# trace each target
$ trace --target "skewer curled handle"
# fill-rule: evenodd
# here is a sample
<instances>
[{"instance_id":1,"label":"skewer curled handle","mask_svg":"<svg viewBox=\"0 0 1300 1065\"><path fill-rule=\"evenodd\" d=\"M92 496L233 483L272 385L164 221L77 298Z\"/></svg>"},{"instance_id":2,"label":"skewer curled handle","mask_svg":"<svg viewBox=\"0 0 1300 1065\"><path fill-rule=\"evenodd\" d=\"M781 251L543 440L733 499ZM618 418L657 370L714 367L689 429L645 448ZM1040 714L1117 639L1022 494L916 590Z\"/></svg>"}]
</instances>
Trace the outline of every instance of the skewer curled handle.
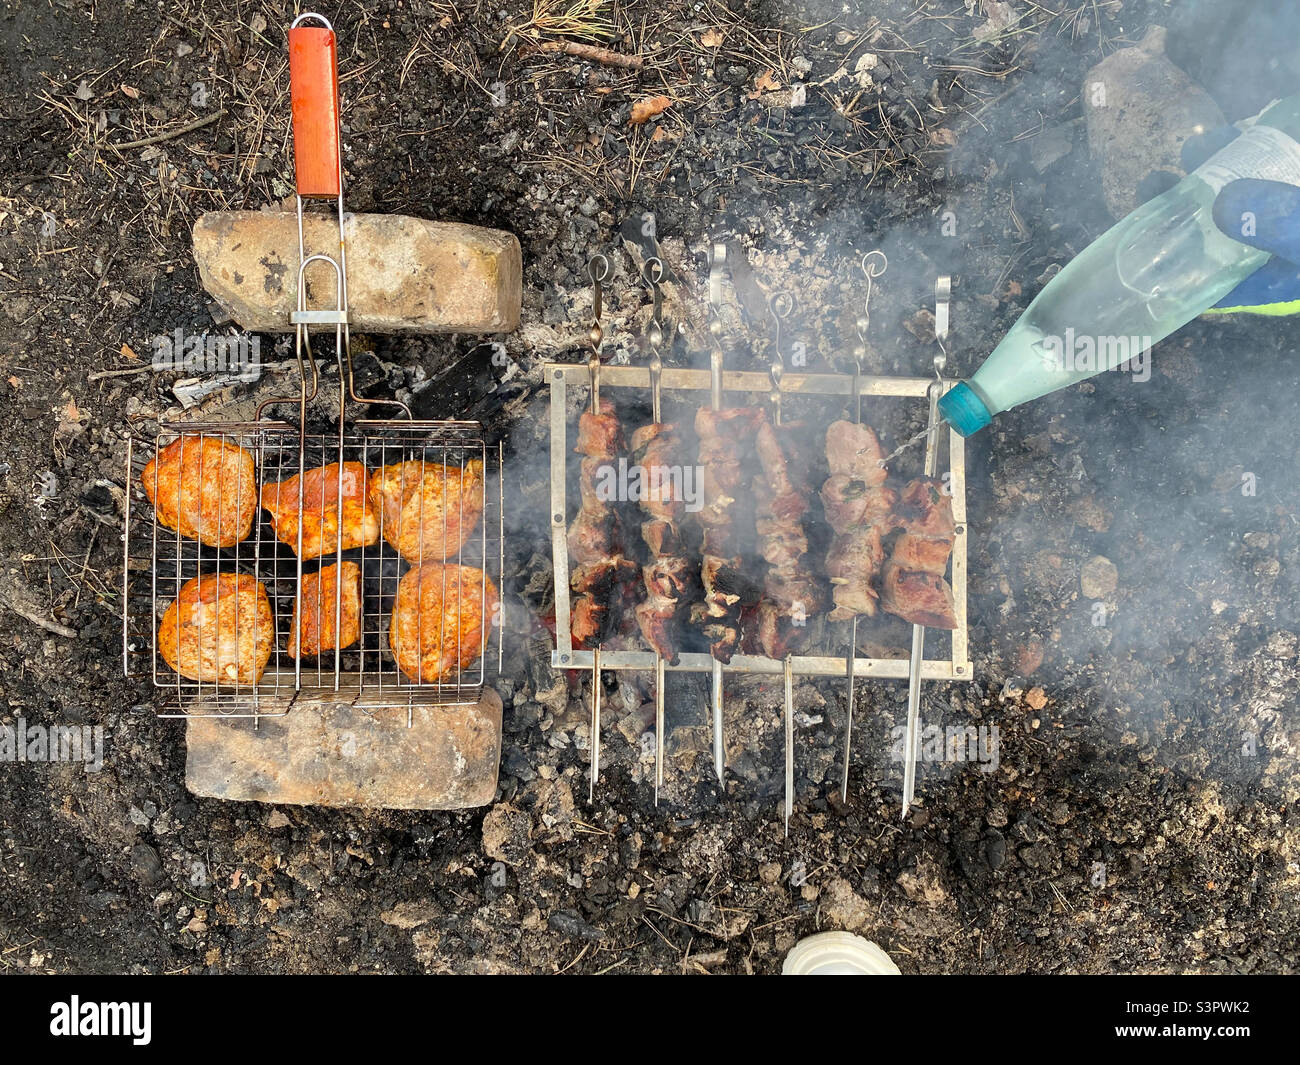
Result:
<instances>
[{"instance_id":1,"label":"skewer curled handle","mask_svg":"<svg viewBox=\"0 0 1300 1065\"><path fill-rule=\"evenodd\" d=\"M324 26L294 24L288 32L293 134L297 193L302 198L338 198L341 193L339 111L336 35L327 22Z\"/></svg>"}]
</instances>

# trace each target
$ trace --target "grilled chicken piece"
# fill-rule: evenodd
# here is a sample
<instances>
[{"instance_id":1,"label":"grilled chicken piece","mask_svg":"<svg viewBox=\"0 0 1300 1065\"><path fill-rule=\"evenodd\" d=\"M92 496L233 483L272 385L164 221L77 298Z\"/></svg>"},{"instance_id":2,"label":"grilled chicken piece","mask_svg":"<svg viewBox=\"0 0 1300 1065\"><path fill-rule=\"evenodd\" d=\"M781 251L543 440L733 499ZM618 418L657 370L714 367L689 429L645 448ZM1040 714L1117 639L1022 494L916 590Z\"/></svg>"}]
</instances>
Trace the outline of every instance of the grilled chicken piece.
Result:
<instances>
[{"instance_id":1,"label":"grilled chicken piece","mask_svg":"<svg viewBox=\"0 0 1300 1065\"><path fill-rule=\"evenodd\" d=\"M191 680L223 686L254 685L259 681L275 646L275 622L263 584L251 575L238 573L207 573L186 582L163 616L157 634L159 653L172 669Z\"/></svg>"},{"instance_id":2,"label":"grilled chicken piece","mask_svg":"<svg viewBox=\"0 0 1300 1065\"><path fill-rule=\"evenodd\" d=\"M472 535L482 515L485 499L484 465L482 459L471 459L456 467L420 459L391 464L375 471L370 476L369 499L380 517L382 535L407 560L413 562L448 559L456 556Z\"/></svg>"},{"instance_id":3,"label":"grilled chicken piece","mask_svg":"<svg viewBox=\"0 0 1300 1065\"><path fill-rule=\"evenodd\" d=\"M476 568L436 562L425 562L409 570L399 581L389 632L389 645L403 674L417 684L430 684L450 678L471 666L484 653L499 601L497 588L484 572Z\"/></svg>"},{"instance_id":4,"label":"grilled chicken piece","mask_svg":"<svg viewBox=\"0 0 1300 1065\"><path fill-rule=\"evenodd\" d=\"M253 456L244 448L217 438L190 435L181 437L159 450L142 472L142 482L146 495L153 506L158 523L187 537L216 548L233 547L250 535L257 506L257 492Z\"/></svg>"},{"instance_id":5,"label":"grilled chicken piece","mask_svg":"<svg viewBox=\"0 0 1300 1065\"><path fill-rule=\"evenodd\" d=\"M951 587L942 576L934 573L906 570L892 561L886 564L883 571L881 601L886 610L913 624L950 630L956 628L955 607Z\"/></svg>"},{"instance_id":6,"label":"grilled chicken piece","mask_svg":"<svg viewBox=\"0 0 1300 1065\"><path fill-rule=\"evenodd\" d=\"M331 564L313 573L304 573L288 637L287 652L290 657L298 657L298 631L301 623L301 656L306 657L317 656L328 650L347 649L360 639L361 607L361 568L353 561L344 561L341 565Z\"/></svg>"},{"instance_id":7,"label":"grilled chicken piece","mask_svg":"<svg viewBox=\"0 0 1300 1065\"><path fill-rule=\"evenodd\" d=\"M368 474L362 463L348 461L311 469L280 482L262 485L260 505L269 512L277 539L297 551L298 545L300 480L302 497L302 535L301 558L307 559L317 558L336 551L375 544L379 537L379 522L367 496Z\"/></svg>"}]
</instances>

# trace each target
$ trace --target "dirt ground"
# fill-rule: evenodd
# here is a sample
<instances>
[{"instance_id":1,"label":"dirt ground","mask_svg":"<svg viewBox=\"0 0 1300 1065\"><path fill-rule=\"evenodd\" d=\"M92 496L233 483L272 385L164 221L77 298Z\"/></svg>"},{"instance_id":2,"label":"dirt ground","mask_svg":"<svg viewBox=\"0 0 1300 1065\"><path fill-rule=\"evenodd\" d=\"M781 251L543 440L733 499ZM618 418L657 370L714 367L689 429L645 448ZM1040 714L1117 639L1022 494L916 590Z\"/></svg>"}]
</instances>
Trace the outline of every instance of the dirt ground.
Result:
<instances>
[{"instance_id":1,"label":"dirt ground","mask_svg":"<svg viewBox=\"0 0 1300 1065\"><path fill-rule=\"evenodd\" d=\"M642 743L645 678L607 676L606 761L595 803L588 804L585 687L550 672L543 360L581 358L590 306L585 262L603 249L616 267L606 322L610 358L639 358L648 298L636 281L649 215L673 280L674 361L695 359L708 240L724 233L747 259L756 292L787 288L800 300L788 339L806 342L811 365L845 370L862 291L857 259L879 246L891 261L873 301L866 366L874 372L928 375L936 347L924 317L938 273L957 277L948 372L968 375L1054 271L1110 224L1084 134L1080 87L1087 69L1158 22L1170 28L1169 53L1237 119L1294 90L1300 77L1273 4L975 1L594 3L561 35L556 5L351 0L337 9L349 207L494 226L519 235L525 262L524 326L510 337L358 338L360 385L411 399L421 415L477 417L507 442L509 534L505 743L497 804L473 813L414 813L228 804L186 794L182 725L153 718L149 682L121 677L121 494L127 431L146 432L175 402L175 376L149 369L150 337L227 328L197 279L189 230L202 211L276 204L291 193L284 2L0 1L0 425L2 722L103 725L104 767L0 763L0 972L775 972L797 938L825 928L859 931L888 950L905 973L1295 972L1300 935L1300 819L1297 814L1300 530L1293 329L1270 320L1200 319L1155 349L1149 381L1114 373L1004 415L968 447L972 683L926 685L924 721L999 729L997 764L922 763L917 809L900 821L901 764L891 757L890 729L905 714L905 684L861 682L849 802L838 801L843 684L798 683L798 799L788 839L782 829L780 692L742 681L728 690L729 781L724 795L710 779L704 688L685 677L671 698L667 800L656 809ZM616 52L645 57L640 71L536 49L576 29ZM879 410L887 442L916 430L921 411ZM630 125L633 105L662 94L671 102L650 124ZM766 367L763 321L735 355ZM147 145L117 148L216 115L211 123ZM878 636L896 654L907 639L901 623Z\"/></svg>"}]
</instances>

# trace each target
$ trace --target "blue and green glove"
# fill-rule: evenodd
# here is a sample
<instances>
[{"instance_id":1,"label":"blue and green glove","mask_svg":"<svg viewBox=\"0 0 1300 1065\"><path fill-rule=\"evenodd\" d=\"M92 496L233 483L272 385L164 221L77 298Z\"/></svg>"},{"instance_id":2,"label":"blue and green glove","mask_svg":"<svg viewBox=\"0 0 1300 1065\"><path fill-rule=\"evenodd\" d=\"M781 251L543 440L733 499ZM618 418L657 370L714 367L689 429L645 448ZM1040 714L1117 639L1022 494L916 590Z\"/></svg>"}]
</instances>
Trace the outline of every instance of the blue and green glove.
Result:
<instances>
[{"instance_id":1,"label":"blue and green glove","mask_svg":"<svg viewBox=\"0 0 1300 1065\"><path fill-rule=\"evenodd\" d=\"M1227 183L1218 193L1212 211L1217 227L1230 238L1269 253L1273 258L1207 310L1206 314L1246 313L1271 316L1300 315L1300 186L1262 179L1240 179ZM1188 174L1241 134L1241 130L1228 125L1188 139L1181 149L1181 163ZM1165 172L1152 173L1139 187L1139 201L1148 199L1176 183L1179 176Z\"/></svg>"}]
</instances>

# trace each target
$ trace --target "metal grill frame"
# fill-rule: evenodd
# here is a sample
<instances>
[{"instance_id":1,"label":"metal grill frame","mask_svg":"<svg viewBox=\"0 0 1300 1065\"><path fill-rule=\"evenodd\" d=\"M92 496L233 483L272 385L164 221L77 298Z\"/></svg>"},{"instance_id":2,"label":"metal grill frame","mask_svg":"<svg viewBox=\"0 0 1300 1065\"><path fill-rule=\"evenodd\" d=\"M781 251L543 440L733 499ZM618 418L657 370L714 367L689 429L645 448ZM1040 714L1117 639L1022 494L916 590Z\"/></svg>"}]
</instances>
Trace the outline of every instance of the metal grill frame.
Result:
<instances>
[{"instance_id":1,"label":"metal grill frame","mask_svg":"<svg viewBox=\"0 0 1300 1065\"><path fill-rule=\"evenodd\" d=\"M551 388L550 446L551 484L550 499L557 645L550 659L555 670L593 669L595 652L575 649L572 645L569 585L567 471L569 441L567 389L590 387L591 373L586 364L546 363L545 376ZM948 446L955 534L952 555L952 586L957 627L951 632L950 655L945 659L924 659L921 672L922 680L973 681L973 670L969 655L967 607L967 530L964 438L950 428ZM853 398L854 378L851 374L784 373L780 391L785 395ZM935 378L868 376L859 377L859 391L862 396L926 399ZM790 672L801 676L847 677L847 654L827 656L795 655L790 658ZM854 656L852 676L897 680L909 679L909 658L885 659ZM600 365L600 388L650 390L649 367ZM664 367L659 378L663 391L711 392L710 370ZM600 669L653 671L657 666L655 652L602 650L599 654ZM764 656L738 654L721 667L725 673L783 675L787 663ZM768 393L772 383L767 372L723 371L722 391L733 393ZM712 672L716 663L708 653L681 653L677 665L662 664L670 672ZM943 393L956 385L957 379L942 378Z\"/></svg>"},{"instance_id":2,"label":"metal grill frame","mask_svg":"<svg viewBox=\"0 0 1300 1065\"><path fill-rule=\"evenodd\" d=\"M474 457L483 461L483 509L476 527L457 553L441 562L476 567L501 590L505 551L502 444L486 445L478 422L383 420L356 421L349 429L306 435L287 422L264 419L252 422L178 421L162 424L156 439L128 438L123 580L123 666L126 676L148 675L155 688L165 693L154 709L159 718L211 717L254 718L283 715L299 702L346 704L363 711L404 708L431 705L469 705L479 701L492 659L499 674L504 654L504 600L483 631L476 663L452 676L427 683L414 682L400 672L386 640L399 579L413 567L382 534L375 544L342 551L329 549L316 559L299 559L294 546L281 542L259 500L250 536L232 548L216 549L161 525L143 491L142 470L156 452L181 435L231 442L252 453L257 490L334 461L357 461L370 470L403 461L418 460L463 469ZM269 662L257 685L192 681L171 669L158 652L158 627L166 607L190 578L209 572L251 573L265 586L275 622L275 642ZM341 561L356 561L363 569L359 641L350 648L295 659L286 646L303 574ZM496 655L491 655L491 626L496 627ZM142 570L149 586L140 589Z\"/></svg>"}]
</instances>

